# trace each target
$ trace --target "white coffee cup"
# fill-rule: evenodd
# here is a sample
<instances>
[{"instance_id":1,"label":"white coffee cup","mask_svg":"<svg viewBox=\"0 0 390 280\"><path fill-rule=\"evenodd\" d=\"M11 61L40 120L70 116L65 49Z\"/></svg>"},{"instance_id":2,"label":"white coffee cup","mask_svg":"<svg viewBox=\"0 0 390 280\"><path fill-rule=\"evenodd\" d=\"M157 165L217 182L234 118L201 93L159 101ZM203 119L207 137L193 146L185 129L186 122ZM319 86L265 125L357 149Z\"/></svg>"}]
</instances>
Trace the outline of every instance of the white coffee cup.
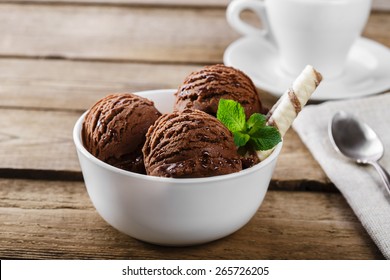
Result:
<instances>
[{"instance_id":1,"label":"white coffee cup","mask_svg":"<svg viewBox=\"0 0 390 280\"><path fill-rule=\"evenodd\" d=\"M284 72L292 76L298 75L307 64L313 65L326 79L336 77L342 74L350 50L354 43L360 36L369 16L371 7L371 0L233 0L229 5L227 11L227 19L229 23L235 30L244 35L261 36L277 48L280 60L279 65ZM263 29L257 28L243 21L240 16L244 10L251 10L259 17L262 22Z\"/></svg>"}]
</instances>

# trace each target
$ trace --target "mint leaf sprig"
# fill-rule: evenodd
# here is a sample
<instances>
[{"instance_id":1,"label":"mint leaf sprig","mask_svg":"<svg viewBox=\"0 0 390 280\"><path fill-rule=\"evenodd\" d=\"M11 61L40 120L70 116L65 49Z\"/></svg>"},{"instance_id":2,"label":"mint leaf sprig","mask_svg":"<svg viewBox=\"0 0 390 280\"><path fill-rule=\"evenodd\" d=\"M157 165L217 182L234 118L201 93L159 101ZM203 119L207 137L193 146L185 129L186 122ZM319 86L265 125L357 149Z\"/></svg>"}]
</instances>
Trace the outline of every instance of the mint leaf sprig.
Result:
<instances>
[{"instance_id":1,"label":"mint leaf sprig","mask_svg":"<svg viewBox=\"0 0 390 280\"><path fill-rule=\"evenodd\" d=\"M233 100L220 99L217 114L217 119L219 120L232 132L236 146L240 148L243 147L247 150L249 149L253 149L257 151L262 150L267 150L271 149L281 141L281 136L279 132L275 127L266 125L266 116L258 113L253 113L247 121L244 109L241 104Z\"/></svg>"}]
</instances>

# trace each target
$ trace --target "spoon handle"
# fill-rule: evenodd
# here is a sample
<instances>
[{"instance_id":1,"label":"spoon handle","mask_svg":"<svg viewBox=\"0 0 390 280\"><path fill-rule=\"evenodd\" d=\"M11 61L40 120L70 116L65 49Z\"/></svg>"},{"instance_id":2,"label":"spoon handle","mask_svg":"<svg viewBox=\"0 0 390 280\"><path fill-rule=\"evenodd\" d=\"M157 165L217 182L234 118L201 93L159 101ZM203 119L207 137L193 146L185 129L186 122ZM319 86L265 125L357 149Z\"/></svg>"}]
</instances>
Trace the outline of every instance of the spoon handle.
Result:
<instances>
[{"instance_id":1,"label":"spoon handle","mask_svg":"<svg viewBox=\"0 0 390 280\"><path fill-rule=\"evenodd\" d=\"M390 176L389 174L378 162L374 161L372 162L370 162L375 168L379 174L390 196Z\"/></svg>"}]
</instances>

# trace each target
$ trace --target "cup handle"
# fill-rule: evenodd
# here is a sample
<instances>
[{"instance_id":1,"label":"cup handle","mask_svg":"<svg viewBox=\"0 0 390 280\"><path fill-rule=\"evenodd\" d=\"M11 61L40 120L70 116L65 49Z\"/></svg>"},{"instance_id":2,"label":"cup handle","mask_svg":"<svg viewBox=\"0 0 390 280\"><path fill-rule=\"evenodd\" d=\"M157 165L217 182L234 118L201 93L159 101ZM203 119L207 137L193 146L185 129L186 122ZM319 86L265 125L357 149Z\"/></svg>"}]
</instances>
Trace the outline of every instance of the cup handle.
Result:
<instances>
[{"instance_id":1,"label":"cup handle","mask_svg":"<svg viewBox=\"0 0 390 280\"><path fill-rule=\"evenodd\" d=\"M241 34L244 35L249 35L262 36L269 40L273 42L269 27L269 24L266 11L265 2L257 0L233 0L228 6L226 13L227 20L231 27ZM245 10L250 10L254 12L259 18L263 24L264 28L257 28L243 21L240 17L240 14Z\"/></svg>"}]
</instances>

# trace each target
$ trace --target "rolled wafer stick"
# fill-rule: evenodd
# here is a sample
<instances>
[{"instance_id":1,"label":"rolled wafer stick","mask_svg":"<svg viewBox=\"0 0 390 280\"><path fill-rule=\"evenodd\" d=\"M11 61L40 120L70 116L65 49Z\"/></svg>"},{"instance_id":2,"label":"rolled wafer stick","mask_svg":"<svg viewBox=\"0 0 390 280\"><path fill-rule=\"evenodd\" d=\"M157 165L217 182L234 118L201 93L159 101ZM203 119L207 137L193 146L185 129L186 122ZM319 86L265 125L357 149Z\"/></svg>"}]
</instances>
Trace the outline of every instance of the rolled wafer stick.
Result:
<instances>
[{"instance_id":1,"label":"rolled wafer stick","mask_svg":"<svg viewBox=\"0 0 390 280\"><path fill-rule=\"evenodd\" d=\"M267 125L276 127L279 131L282 137L283 137L299 113L305 105L322 80L321 74L315 70L312 66L308 65L296 79L293 83L291 88L284 93L270 110L267 116ZM263 151L257 151L257 155L261 161L262 160L269 156L273 149Z\"/></svg>"}]
</instances>

